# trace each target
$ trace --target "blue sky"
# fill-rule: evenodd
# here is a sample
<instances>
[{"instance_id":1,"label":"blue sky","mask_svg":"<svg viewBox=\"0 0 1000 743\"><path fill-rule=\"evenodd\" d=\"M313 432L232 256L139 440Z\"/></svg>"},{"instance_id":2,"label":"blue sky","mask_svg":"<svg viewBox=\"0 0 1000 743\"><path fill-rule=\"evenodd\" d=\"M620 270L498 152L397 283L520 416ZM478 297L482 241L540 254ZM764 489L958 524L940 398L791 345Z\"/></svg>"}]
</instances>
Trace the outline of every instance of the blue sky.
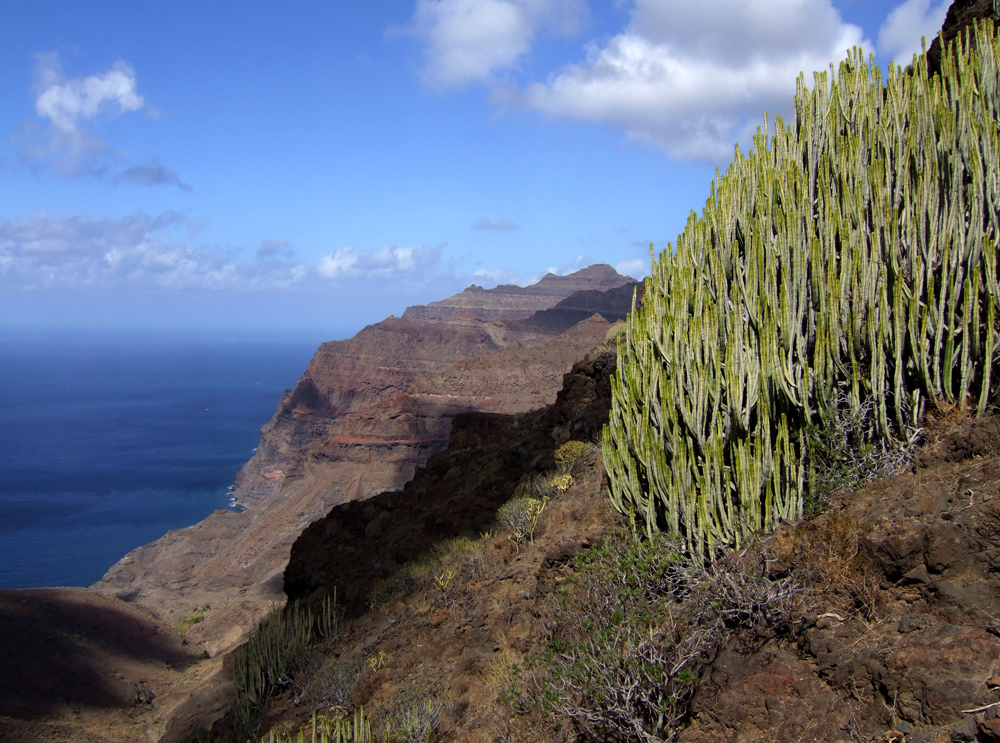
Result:
<instances>
[{"instance_id":1,"label":"blue sky","mask_svg":"<svg viewBox=\"0 0 1000 743\"><path fill-rule=\"evenodd\" d=\"M641 277L648 266L650 241L662 250L705 201L716 167L725 167L735 141L746 142L765 112L788 113L798 71L824 68L859 43L883 65L890 59L908 60L942 23L948 0L619 0L415 0L383 2L123 2L31 0L0 5L0 329L166 328L345 336L408 306L443 298L471 284L530 283L550 271L564 273L598 262Z\"/></svg>"}]
</instances>

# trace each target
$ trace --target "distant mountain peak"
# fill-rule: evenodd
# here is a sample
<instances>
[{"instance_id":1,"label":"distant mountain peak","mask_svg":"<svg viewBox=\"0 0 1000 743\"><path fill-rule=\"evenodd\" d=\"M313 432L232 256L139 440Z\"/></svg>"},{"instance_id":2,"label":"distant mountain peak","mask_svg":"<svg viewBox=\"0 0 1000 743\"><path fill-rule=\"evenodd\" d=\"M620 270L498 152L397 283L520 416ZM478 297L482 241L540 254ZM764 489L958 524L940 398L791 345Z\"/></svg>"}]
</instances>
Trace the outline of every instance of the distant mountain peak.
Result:
<instances>
[{"instance_id":1,"label":"distant mountain peak","mask_svg":"<svg viewBox=\"0 0 1000 743\"><path fill-rule=\"evenodd\" d=\"M452 321L463 315L489 320L497 319L507 321L522 320L540 311L550 309L576 292L589 290L606 291L626 285L634 281L631 277L623 276L608 264L596 264L567 275L548 273L534 284L524 287L511 284L501 284L489 290L475 284L446 299L407 308L403 315L404 319L417 323L438 323Z\"/></svg>"}]
</instances>

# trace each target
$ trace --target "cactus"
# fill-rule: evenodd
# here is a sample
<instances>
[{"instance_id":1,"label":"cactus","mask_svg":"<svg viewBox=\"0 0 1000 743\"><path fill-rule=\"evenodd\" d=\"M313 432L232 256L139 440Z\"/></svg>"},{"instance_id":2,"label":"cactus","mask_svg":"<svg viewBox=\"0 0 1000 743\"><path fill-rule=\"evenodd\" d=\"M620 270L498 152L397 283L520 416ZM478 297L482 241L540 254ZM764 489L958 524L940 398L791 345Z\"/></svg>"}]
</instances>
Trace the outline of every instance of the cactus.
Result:
<instances>
[{"instance_id":1,"label":"cactus","mask_svg":"<svg viewBox=\"0 0 1000 743\"><path fill-rule=\"evenodd\" d=\"M996 327L1000 288L996 250L1000 205L999 44L991 28L976 26L977 44L961 40L945 53L940 76L927 77L925 57L917 56L909 72L892 65L884 83L879 70L855 48L837 70L816 74L811 90L800 76L791 126L776 118L773 135L765 122L747 155L738 150L725 174L717 175L701 216L692 214L683 233L653 263L642 306L633 309L619 343L611 416L602 439L612 504L651 532L661 529L682 537L691 556L709 560L717 546L737 544L752 532L801 515L808 484L805 431L834 415L832 400L845 400L853 410L874 399L877 433L888 440L907 441L928 406L968 408L981 416L989 402L1000 346Z\"/></svg>"},{"instance_id":2,"label":"cactus","mask_svg":"<svg viewBox=\"0 0 1000 743\"><path fill-rule=\"evenodd\" d=\"M312 713L310 732L312 736L307 739L311 743L371 743L374 739L372 733L370 720L365 714L363 708L359 708L350 716L343 714L332 717L318 717L316 712ZM306 743L306 728L302 728L294 735L284 734L279 731L271 730L268 736L268 743Z\"/></svg>"},{"instance_id":3,"label":"cactus","mask_svg":"<svg viewBox=\"0 0 1000 743\"><path fill-rule=\"evenodd\" d=\"M339 629L339 617L334 599L327 597L322 604L319 617L314 617L308 608L297 605L290 606L287 611L277 608L268 615L255 630L246 643L236 651L233 676L236 697L232 710L234 731L238 740L255 737L260 721L260 711L267 698L290 684L292 676L299 670L314 639L332 637Z\"/></svg>"}]
</instances>

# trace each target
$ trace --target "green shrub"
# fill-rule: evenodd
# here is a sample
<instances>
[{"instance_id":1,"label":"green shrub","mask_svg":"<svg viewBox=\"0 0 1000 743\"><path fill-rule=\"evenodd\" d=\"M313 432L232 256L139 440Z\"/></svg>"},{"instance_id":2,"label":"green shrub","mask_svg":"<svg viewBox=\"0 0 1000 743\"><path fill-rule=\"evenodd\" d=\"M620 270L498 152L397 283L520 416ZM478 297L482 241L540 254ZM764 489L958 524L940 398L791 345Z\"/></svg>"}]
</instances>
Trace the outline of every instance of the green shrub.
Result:
<instances>
[{"instance_id":1,"label":"green shrub","mask_svg":"<svg viewBox=\"0 0 1000 743\"><path fill-rule=\"evenodd\" d=\"M383 526L388 517L388 513L381 512L370 521L365 528L365 537L371 539L379 537L381 534Z\"/></svg>"},{"instance_id":2,"label":"green shrub","mask_svg":"<svg viewBox=\"0 0 1000 743\"><path fill-rule=\"evenodd\" d=\"M387 536L387 544L389 547L393 547L397 545L407 538L414 531L414 525L407 523L396 528Z\"/></svg>"},{"instance_id":3,"label":"green shrub","mask_svg":"<svg viewBox=\"0 0 1000 743\"><path fill-rule=\"evenodd\" d=\"M495 460L489 462L472 476L466 483L464 487L466 493L473 493L480 489L497 475L500 469L500 463Z\"/></svg>"},{"instance_id":4,"label":"green shrub","mask_svg":"<svg viewBox=\"0 0 1000 743\"><path fill-rule=\"evenodd\" d=\"M391 581L383 578L379 578L374 581L369 588L368 597L368 608L373 611L386 604L391 594L392 586Z\"/></svg>"},{"instance_id":5,"label":"green shrub","mask_svg":"<svg viewBox=\"0 0 1000 743\"><path fill-rule=\"evenodd\" d=\"M185 632L192 626L201 623L208 615L210 611L210 607L206 606L197 608L181 619L178 625L178 631Z\"/></svg>"},{"instance_id":6,"label":"green shrub","mask_svg":"<svg viewBox=\"0 0 1000 743\"><path fill-rule=\"evenodd\" d=\"M340 523L336 519L331 519L326 524L324 531L325 537L329 539L334 537L340 533L341 527Z\"/></svg>"},{"instance_id":7,"label":"green shrub","mask_svg":"<svg viewBox=\"0 0 1000 743\"><path fill-rule=\"evenodd\" d=\"M686 553L709 560L718 546L740 542L750 532L801 517L808 487L808 431L840 414L832 402L843 394L850 412L874 399L872 422L879 439L906 448L927 405L985 410L997 368L1000 289L996 245L1000 235L1000 182L995 176L1000 140L999 42L990 29L978 30L978 51L946 52L941 77L928 78L923 56L910 73L892 65L887 80L854 49L835 78L817 72L812 91L801 78L791 127L778 121L774 136L760 129L747 156L738 150L728 170L714 182L705 208L653 265L641 308L631 313L619 347L610 421L602 437L613 506L641 522L649 534L659 530L683 536Z\"/></svg>"},{"instance_id":8,"label":"green shrub","mask_svg":"<svg viewBox=\"0 0 1000 743\"><path fill-rule=\"evenodd\" d=\"M538 499L527 497L514 497L497 510L497 522L507 528L513 541L519 545L527 541L533 541L534 533L540 516L546 504L546 499Z\"/></svg>"}]
</instances>

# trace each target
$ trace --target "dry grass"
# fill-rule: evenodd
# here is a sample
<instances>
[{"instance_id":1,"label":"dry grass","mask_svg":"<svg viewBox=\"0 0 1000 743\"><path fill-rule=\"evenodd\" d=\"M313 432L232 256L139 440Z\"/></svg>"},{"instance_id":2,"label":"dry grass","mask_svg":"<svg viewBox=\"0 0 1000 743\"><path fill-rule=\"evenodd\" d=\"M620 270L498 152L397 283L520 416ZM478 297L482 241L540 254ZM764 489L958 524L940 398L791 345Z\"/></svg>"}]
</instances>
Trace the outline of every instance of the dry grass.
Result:
<instances>
[{"instance_id":1,"label":"dry grass","mask_svg":"<svg viewBox=\"0 0 1000 743\"><path fill-rule=\"evenodd\" d=\"M879 585L884 577L870 556L863 548L864 529L843 512L830 512L819 518L801 525L796 529L792 560L796 578L816 592L837 601L839 605L828 608L859 614L867 621L873 621L877 618L879 598Z\"/></svg>"}]
</instances>

